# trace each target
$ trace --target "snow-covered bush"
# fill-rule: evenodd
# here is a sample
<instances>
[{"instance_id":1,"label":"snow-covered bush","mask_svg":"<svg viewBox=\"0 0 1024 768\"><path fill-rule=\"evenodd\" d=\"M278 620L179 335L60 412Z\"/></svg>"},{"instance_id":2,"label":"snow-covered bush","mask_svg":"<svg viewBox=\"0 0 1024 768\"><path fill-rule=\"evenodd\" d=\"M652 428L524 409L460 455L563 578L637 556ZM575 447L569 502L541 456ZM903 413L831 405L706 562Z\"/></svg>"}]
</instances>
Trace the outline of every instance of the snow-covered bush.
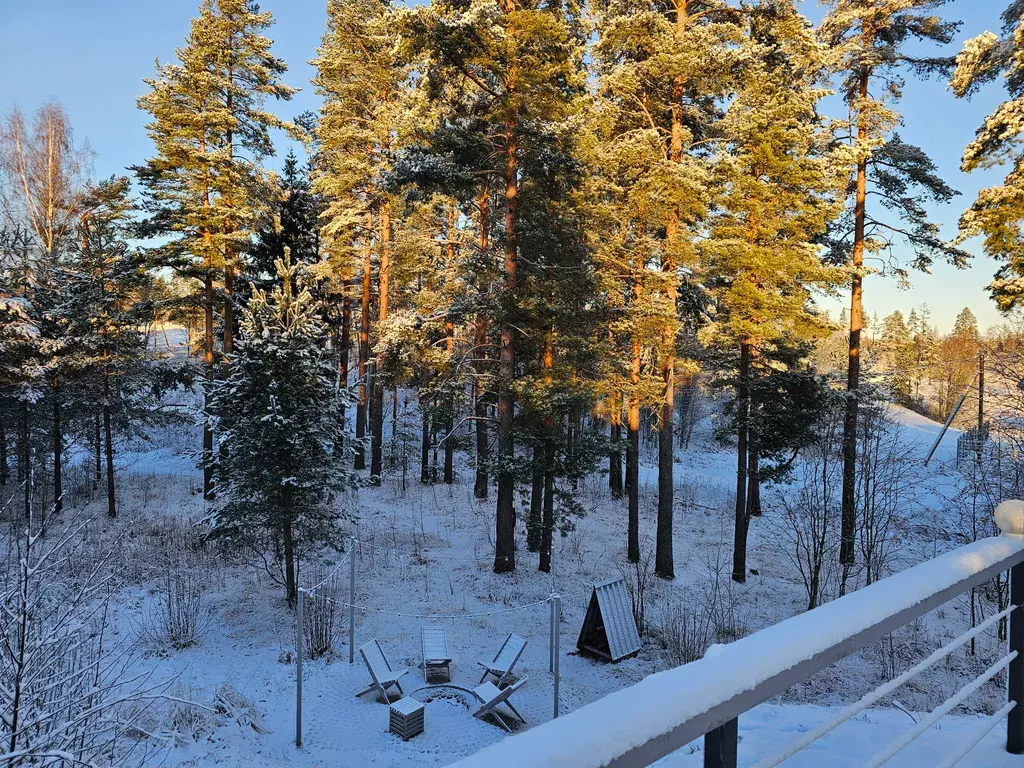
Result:
<instances>
[{"instance_id":1,"label":"snow-covered bush","mask_svg":"<svg viewBox=\"0 0 1024 768\"><path fill-rule=\"evenodd\" d=\"M82 540L89 521L72 516L61 530L52 525L44 538L33 518L17 523L6 540L5 566L0 579L0 763L100 765L144 765L149 738L138 739L137 721L152 703L160 698L164 686L150 683L147 676L129 675L130 650L113 644L107 609L118 571L109 558L99 557L83 568Z\"/></svg>"},{"instance_id":2,"label":"snow-covered bush","mask_svg":"<svg viewBox=\"0 0 1024 768\"><path fill-rule=\"evenodd\" d=\"M343 618L342 607L338 604L344 597L338 583L338 575L322 567L315 567L304 571L303 579L307 584L316 585L316 589L303 597L303 631L304 653L309 659L316 659L329 654L333 651L338 626Z\"/></svg>"},{"instance_id":3,"label":"snow-covered bush","mask_svg":"<svg viewBox=\"0 0 1024 768\"><path fill-rule=\"evenodd\" d=\"M179 650L200 644L208 624L209 614L205 585L205 574L174 566L166 571L159 583L154 605L147 618L147 634L150 641Z\"/></svg>"}]
</instances>

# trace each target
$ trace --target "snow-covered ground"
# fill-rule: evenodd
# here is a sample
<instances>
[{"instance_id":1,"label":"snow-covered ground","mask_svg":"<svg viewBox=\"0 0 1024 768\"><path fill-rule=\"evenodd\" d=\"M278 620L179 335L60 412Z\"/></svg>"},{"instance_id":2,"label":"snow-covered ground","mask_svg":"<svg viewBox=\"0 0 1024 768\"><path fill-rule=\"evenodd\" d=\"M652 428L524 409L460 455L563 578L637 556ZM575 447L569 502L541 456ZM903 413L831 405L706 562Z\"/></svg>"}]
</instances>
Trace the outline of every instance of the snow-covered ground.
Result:
<instances>
[{"instance_id":1,"label":"snow-covered ground","mask_svg":"<svg viewBox=\"0 0 1024 768\"><path fill-rule=\"evenodd\" d=\"M472 474L461 456L457 484L422 487L410 477L405 490L395 470L379 489L362 489L337 501L359 517L352 531L363 542L358 555L356 645L377 638L393 666L410 670L403 680L407 692L423 685L418 665L420 626L445 626L453 656L453 683L471 688L480 680L476 660L491 657L509 631L529 641L515 672L530 679L514 700L531 726L552 718L552 676L548 670L549 606L538 604L555 591L563 597L561 710L564 714L674 664L657 632L672 619L710 600L729 611L737 634L747 634L804 610L807 597L790 561L780 553L770 508L752 527L750 565L758 574L739 587L728 580L732 540L730 501L735 455L714 441L711 418L700 424L691 447L677 455L676 581L647 580L649 632L639 656L611 666L576 654L575 645L593 583L624 572L633 581L637 571L625 561L625 502L610 499L605 476L590 477L578 489L587 512L565 536L556 537L553 574L540 574L522 536L517 573L493 575L493 502L472 499ZM295 748L295 618L268 577L238 556L228 562L209 550L187 556L187 565L203 576L209 621L200 645L179 651L139 641L146 651L137 663L159 679L173 679L178 695L208 705L225 685L251 702L268 732L264 734L221 715L155 759L169 766L306 766L312 767L446 765L504 737L497 725L470 717L467 699L454 690L416 693L426 701L426 732L406 743L388 734L388 707L369 696L354 696L370 682L360 658L348 664L347 619L341 620L336 656L304 663L304 746ZM197 474L186 452L199 442L190 428L157 431L150 444L135 443L120 455L125 514L113 524L100 518L109 540L127 527L132 535L118 539L134 576L117 601L115 618L120 636L130 642L142 634L159 589L161 549L204 515ZM740 719L740 764L750 764L880 683L898 648L917 659L966 627L966 605L953 601L887 648L869 648ZM892 706L865 711L784 765L789 766L858 766L917 718ZM951 467L957 435L949 434L922 478L910 531L941 527L941 504L957 482ZM945 718L890 764L916 767L935 766L980 723L978 714ZM956 689L983 663L958 653L940 675L899 690L896 698L912 711L933 707ZM899 409L894 416L911 451L922 460L940 426ZM962 765L1022 768L1024 760L1001 751L1005 730L998 726ZM656 473L651 454L642 469L641 518L644 557L653 549ZM903 542L894 571L934 555L936 540ZM969 701L972 711L992 711L1003 696L995 683ZM700 766L699 742L664 760L666 766ZM997 652L998 641L983 636L978 655ZM346 601L346 564L335 597ZM327 570L345 561L340 553L324 561Z\"/></svg>"}]
</instances>

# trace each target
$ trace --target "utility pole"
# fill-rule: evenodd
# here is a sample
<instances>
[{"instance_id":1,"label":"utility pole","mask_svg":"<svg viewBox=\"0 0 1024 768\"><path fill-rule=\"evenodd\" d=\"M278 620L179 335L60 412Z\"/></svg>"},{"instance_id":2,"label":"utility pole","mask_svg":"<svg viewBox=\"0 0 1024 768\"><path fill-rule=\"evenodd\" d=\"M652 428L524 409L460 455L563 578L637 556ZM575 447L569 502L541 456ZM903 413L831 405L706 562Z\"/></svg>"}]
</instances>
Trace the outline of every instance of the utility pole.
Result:
<instances>
[{"instance_id":1,"label":"utility pole","mask_svg":"<svg viewBox=\"0 0 1024 768\"><path fill-rule=\"evenodd\" d=\"M983 447L984 437L983 433L984 423L984 398L985 376L985 359L984 352L979 352L978 394L977 438L977 462L980 468L983 457Z\"/></svg>"}]
</instances>

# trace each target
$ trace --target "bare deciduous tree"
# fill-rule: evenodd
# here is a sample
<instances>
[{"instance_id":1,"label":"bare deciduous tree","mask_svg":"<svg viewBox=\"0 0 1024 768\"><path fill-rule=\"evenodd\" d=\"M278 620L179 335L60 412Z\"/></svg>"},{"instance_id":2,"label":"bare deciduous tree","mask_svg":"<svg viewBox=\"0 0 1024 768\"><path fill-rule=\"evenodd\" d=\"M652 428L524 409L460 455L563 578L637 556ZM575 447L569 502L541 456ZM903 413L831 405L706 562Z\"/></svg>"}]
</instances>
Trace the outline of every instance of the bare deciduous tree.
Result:
<instances>
[{"instance_id":1,"label":"bare deciduous tree","mask_svg":"<svg viewBox=\"0 0 1024 768\"><path fill-rule=\"evenodd\" d=\"M83 561L82 543L88 520L73 520L62 530L43 537L32 519L11 533L5 569L0 576L0 764L135 765L145 763L146 740L138 740L134 724L160 698L167 684L152 684L148 676L128 672L130 657L125 649L111 645L107 609L114 577L108 557L97 558L85 571L76 566Z\"/></svg>"}]
</instances>

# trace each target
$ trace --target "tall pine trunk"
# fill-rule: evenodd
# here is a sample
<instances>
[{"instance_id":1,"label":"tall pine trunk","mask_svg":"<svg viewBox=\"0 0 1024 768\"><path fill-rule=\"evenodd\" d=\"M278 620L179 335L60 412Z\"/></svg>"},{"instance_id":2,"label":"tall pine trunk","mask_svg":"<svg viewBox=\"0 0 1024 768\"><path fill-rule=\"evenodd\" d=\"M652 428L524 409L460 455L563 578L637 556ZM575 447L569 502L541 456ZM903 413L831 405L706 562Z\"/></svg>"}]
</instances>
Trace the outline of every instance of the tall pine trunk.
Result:
<instances>
[{"instance_id":1,"label":"tall pine trunk","mask_svg":"<svg viewBox=\"0 0 1024 768\"><path fill-rule=\"evenodd\" d=\"M639 531L639 439L640 417L639 388L641 361L641 349L639 337L634 333L631 340L630 391L627 414L627 431L628 441L626 453L626 488L628 505L627 557L630 562L640 562ZM639 286L635 291L639 295Z\"/></svg>"},{"instance_id":2,"label":"tall pine trunk","mask_svg":"<svg viewBox=\"0 0 1024 768\"><path fill-rule=\"evenodd\" d=\"M673 528L674 496L674 398L676 299L676 265L674 257L680 234L679 212L673 209L670 213L666 229L666 241L661 253L661 270L666 276L666 303L669 314L661 342L662 347L660 364L663 389L660 411L658 445L658 510L655 561L655 575L667 579L674 579ZM683 139L683 79L678 75L673 82L670 143L668 157L669 162L677 164L682 161ZM686 2L676 12L676 24L677 36L682 34L686 21Z\"/></svg>"},{"instance_id":3,"label":"tall pine trunk","mask_svg":"<svg viewBox=\"0 0 1024 768\"><path fill-rule=\"evenodd\" d=\"M430 484L430 423L429 412L425 401L421 398L420 405L422 422L421 433L420 480L422 484Z\"/></svg>"},{"instance_id":4,"label":"tall pine trunk","mask_svg":"<svg viewBox=\"0 0 1024 768\"><path fill-rule=\"evenodd\" d=\"M544 445L539 442L533 445L531 467L531 494L529 511L527 519L527 547L529 552L539 552L541 547L543 497L546 460L546 453Z\"/></svg>"},{"instance_id":5,"label":"tall pine trunk","mask_svg":"<svg viewBox=\"0 0 1024 768\"><path fill-rule=\"evenodd\" d=\"M390 262L392 233L390 203L385 201L381 207L379 220L380 259L378 280L379 288L379 304L378 323L383 324L388 319L389 305ZM371 409L371 483L380 484L382 472L383 413L383 402L384 384L379 365L375 364Z\"/></svg>"},{"instance_id":6,"label":"tall pine trunk","mask_svg":"<svg viewBox=\"0 0 1024 768\"><path fill-rule=\"evenodd\" d=\"M103 383L104 401L102 411L105 449L107 505L108 516L112 518L116 517L116 505L114 459L114 451L112 438L111 411L110 405L111 395L109 366L105 364L103 372ZM104 358L109 359L109 349L104 347Z\"/></svg>"},{"instance_id":7,"label":"tall pine trunk","mask_svg":"<svg viewBox=\"0 0 1024 768\"><path fill-rule=\"evenodd\" d=\"M204 281L204 372L205 380L204 403L204 413L208 414L208 401L213 384L214 368L214 297L212 268L207 265ZM203 432L203 495L205 500L211 500L214 496L213 469L213 433L208 420L204 419Z\"/></svg>"},{"instance_id":8,"label":"tall pine trunk","mask_svg":"<svg viewBox=\"0 0 1024 768\"><path fill-rule=\"evenodd\" d=\"M230 362L229 357L233 352L234 322L233 289L235 269L230 261L225 265L224 276L224 298L223 321L223 366L222 376L227 379Z\"/></svg>"},{"instance_id":9,"label":"tall pine trunk","mask_svg":"<svg viewBox=\"0 0 1024 768\"><path fill-rule=\"evenodd\" d=\"M93 440L94 462L93 491L97 491L102 478L102 460L101 455L102 447L101 432L102 408L101 412L93 415Z\"/></svg>"},{"instance_id":10,"label":"tall pine trunk","mask_svg":"<svg viewBox=\"0 0 1024 768\"><path fill-rule=\"evenodd\" d=\"M748 517L758 517L762 516L760 489L759 456L759 451L757 447L757 435L751 430L749 435L754 444L749 447L748 457L747 513Z\"/></svg>"},{"instance_id":11,"label":"tall pine trunk","mask_svg":"<svg viewBox=\"0 0 1024 768\"><path fill-rule=\"evenodd\" d=\"M476 447L476 459L474 489L474 497L478 499L486 499L488 495L488 482L487 465L489 458L489 439L487 419L487 401L485 379L487 372L487 342L488 318L481 313L476 315L473 356L475 372L474 385L474 412ZM481 191L478 204L479 216L478 248L482 262L488 258L490 249L489 234L490 221L489 212L490 191L486 184Z\"/></svg>"},{"instance_id":12,"label":"tall pine trunk","mask_svg":"<svg viewBox=\"0 0 1024 768\"><path fill-rule=\"evenodd\" d=\"M854 239L852 254L852 278L847 392L843 431L843 471L840 560L843 567L839 594L845 594L847 577L855 556L856 514L855 501L856 493L857 430L861 349L861 335L863 324L863 284L862 271L864 260L866 234L867 161L863 159L857 166ZM859 76L859 91L861 99L867 100L870 70L864 69ZM863 118L859 121L858 138L863 143L870 137L867 124Z\"/></svg>"},{"instance_id":13,"label":"tall pine trunk","mask_svg":"<svg viewBox=\"0 0 1024 768\"><path fill-rule=\"evenodd\" d=\"M444 395L446 410L446 416L444 424L445 434L443 438L444 448L443 483L450 485L454 483L454 449L455 445L454 426L454 416L455 396L450 392ZM454 325L450 322L446 322L446 343L449 359L453 359L454 349ZM449 263L454 263L455 256L454 243L449 241ZM454 207L452 215L454 218Z\"/></svg>"},{"instance_id":14,"label":"tall pine trunk","mask_svg":"<svg viewBox=\"0 0 1024 768\"><path fill-rule=\"evenodd\" d=\"M552 432L553 426L549 417L546 424L544 484L541 538L540 549L539 570L546 573L551 571L552 546L554 525L555 456L555 447Z\"/></svg>"},{"instance_id":15,"label":"tall pine trunk","mask_svg":"<svg viewBox=\"0 0 1024 768\"><path fill-rule=\"evenodd\" d=\"M474 345L475 372L474 387L475 452L476 456L475 466L474 497L478 499L486 499L488 494L489 431L488 426L488 398L485 383L486 370L487 318L478 314L476 322Z\"/></svg>"},{"instance_id":16,"label":"tall pine trunk","mask_svg":"<svg viewBox=\"0 0 1024 768\"><path fill-rule=\"evenodd\" d=\"M372 213L367 213L366 242L363 254L361 294L361 308L358 355L358 373L359 381L355 433L356 441L354 461L354 469L359 470L365 469L365 440L367 419L368 395L367 379L368 375L369 341L372 268L372 242L373 220Z\"/></svg>"},{"instance_id":17,"label":"tall pine trunk","mask_svg":"<svg viewBox=\"0 0 1024 768\"><path fill-rule=\"evenodd\" d=\"M514 403L513 383L515 376L515 317L518 269L517 227L518 221L518 149L516 140L517 126L513 118L508 125L504 178L505 184L505 207L504 302L505 308L500 335L497 409L498 413L497 437L499 458L494 573L515 571L515 521L514 498L515 487L514 460Z\"/></svg>"},{"instance_id":18,"label":"tall pine trunk","mask_svg":"<svg viewBox=\"0 0 1024 768\"><path fill-rule=\"evenodd\" d=\"M747 444L748 430L750 358L750 344L744 340L740 345L740 353L736 399L737 415L737 467L735 513L734 544L732 579L739 583L746 583L746 570L747 536L749 524L746 495L748 460Z\"/></svg>"},{"instance_id":19,"label":"tall pine trunk","mask_svg":"<svg viewBox=\"0 0 1024 768\"><path fill-rule=\"evenodd\" d=\"M342 300L342 308L341 329L339 345L339 380L340 390L348 390L349 368L349 353L351 342L351 323L352 319L351 300L348 294L348 283L345 287L346 292ZM342 436L339 440L339 444L343 446L344 436L344 428L346 420L346 408L344 398L340 406L340 414L342 425Z\"/></svg>"},{"instance_id":20,"label":"tall pine trunk","mask_svg":"<svg viewBox=\"0 0 1024 768\"><path fill-rule=\"evenodd\" d=\"M613 499L619 499L623 496L622 451L620 444L622 435L622 428L620 416L616 415L611 425L611 439L613 446L609 454L609 489Z\"/></svg>"}]
</instances>

